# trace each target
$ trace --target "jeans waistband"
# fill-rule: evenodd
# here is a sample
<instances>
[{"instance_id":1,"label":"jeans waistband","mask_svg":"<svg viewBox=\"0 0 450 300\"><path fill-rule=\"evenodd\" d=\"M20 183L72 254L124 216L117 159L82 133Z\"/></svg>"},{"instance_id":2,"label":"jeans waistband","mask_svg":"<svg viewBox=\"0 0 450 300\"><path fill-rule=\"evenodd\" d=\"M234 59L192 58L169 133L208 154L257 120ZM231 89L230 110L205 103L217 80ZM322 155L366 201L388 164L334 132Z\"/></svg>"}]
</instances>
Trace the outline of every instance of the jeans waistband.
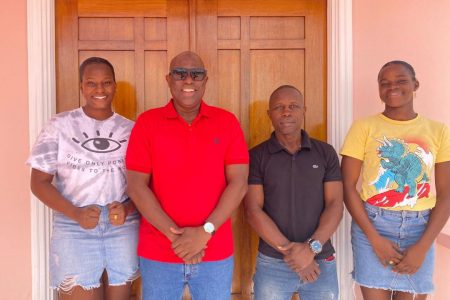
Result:
<instances>
[{"instance_id":1,"label":"jeans waistband","mask_svg":"<svg viewBox=\"0 0 450 300\"><path fill-rule=\"evenodd\" d=\"M401 210L397 211L386 209L379 207L366 203L364 203L365 207L366 210L379 215L393 216L396 217L407 218L405 217L412 218L425 217L429 215L431 213L431 209L423 210L424 211L419 211Z\"/></svg>"}]
</instances>

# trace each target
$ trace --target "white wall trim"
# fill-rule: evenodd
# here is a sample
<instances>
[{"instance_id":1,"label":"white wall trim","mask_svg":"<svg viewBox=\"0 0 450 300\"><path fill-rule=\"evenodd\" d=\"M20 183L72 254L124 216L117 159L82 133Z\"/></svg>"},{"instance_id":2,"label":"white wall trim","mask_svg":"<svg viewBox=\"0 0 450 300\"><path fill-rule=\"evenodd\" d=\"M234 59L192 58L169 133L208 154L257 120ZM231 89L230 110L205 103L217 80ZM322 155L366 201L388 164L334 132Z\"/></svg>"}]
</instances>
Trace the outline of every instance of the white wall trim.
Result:
<instances>
[{"instance_id":1,"label":"white wall trim","mask_svg":"<svg viewBox=\"0 0 450 300\"><path fill-rule=\"evenodd\" d=\"M328 98L327 107L328 115L327 119L328 141L339 152L346 134L353 120L353 103L352 98L353 80L352 63L353 59L352 46L352 0L328 0L328 29ZM333 237L333 243L336 249L337 255L338 277L340 285L340 299L350 300L354 299L353 282L350 273L352 270L353 263L350 239L350 228L351 218L349 214L345 211L343 219L336 233Z\"/></svg>"},{"instance_id":2,"label":"white wall trim","mask_svg":"<svg viewBox=\"0 0 450 300\"><path fill-rule=\"evenodd\" d=\"M54 0L27 0L27 22L28 44L28 90L29 112L29 133L30 145L33 145L42 127L45 123L55 112L55 47L54 32L55 28L54 21ZM53 293L49 288L48 256L49 254L50 223L51 211L36 198L30 194L31 214L31 247L32 269L32 300L53 300Z\"/></svg>"},{"instance_id":3,"label":"white wall trim","mask_svg":"<svg viewBox=\"0 0 450 300\"><path fill-rule=\"evenodd\" d=\"M56 101L55 96L55 25L54 0L27 0L28 38L28 69L29 111L29 129L30 143L32 146L43 125L55 112ZM328 23L327 27L328 37L328 142L339 151L346 133L352 121L353 116L352 87L352 0L328 0ZM51 300L55 297L49 287L48 259L50 231L50 211L36 197L31 197L32 286L32 300ZM340 281L340 299L353 299L353 284L349 273L352 269L352 255L350 243L350 216L346 214L343 221L333 239L338 255L338 277Z\"/></svg>"}]
</instances>

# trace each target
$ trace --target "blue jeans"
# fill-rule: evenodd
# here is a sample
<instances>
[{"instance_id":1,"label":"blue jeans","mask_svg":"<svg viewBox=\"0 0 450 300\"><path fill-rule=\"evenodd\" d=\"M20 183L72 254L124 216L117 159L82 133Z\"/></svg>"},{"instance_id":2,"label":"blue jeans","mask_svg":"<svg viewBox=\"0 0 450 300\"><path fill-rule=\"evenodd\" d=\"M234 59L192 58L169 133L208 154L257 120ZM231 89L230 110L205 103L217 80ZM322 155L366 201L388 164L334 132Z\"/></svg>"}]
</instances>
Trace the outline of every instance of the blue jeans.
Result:
<instances>
[{"instance_id":1,"label":"blue jeans","mask_svg":"<svg viewBox=\"0 0 450 300\"><path fill-rule=\"evenodd\" d=\"M142 280L142 300L174 300L181 299L184 287L188 285L193 300L228 300L231 296L231 288L234 258L232 256L223 260L210 262L202 262L198 264L189 265L185 264L160 262L140 257L140 264Z\"/></svg>"},{"instance_id":2,"label":"blue jeans","mask_svg":"<svg viewBox=\"0 0 450 300\"><path fill-rule=\"evenodd\" d=\"M273 258L259 253L257 259L256 272L254 278L254 300L290 300L294 292L298 292L302 300L325 300L338 299L339 290L338 286L336 266L336 260L329 261L325 260L317 260L321 272L319 278L315 281L311 283L303 282L295 272L291 270L287 264L281 259Z\"/></svg>"}]
</instances>

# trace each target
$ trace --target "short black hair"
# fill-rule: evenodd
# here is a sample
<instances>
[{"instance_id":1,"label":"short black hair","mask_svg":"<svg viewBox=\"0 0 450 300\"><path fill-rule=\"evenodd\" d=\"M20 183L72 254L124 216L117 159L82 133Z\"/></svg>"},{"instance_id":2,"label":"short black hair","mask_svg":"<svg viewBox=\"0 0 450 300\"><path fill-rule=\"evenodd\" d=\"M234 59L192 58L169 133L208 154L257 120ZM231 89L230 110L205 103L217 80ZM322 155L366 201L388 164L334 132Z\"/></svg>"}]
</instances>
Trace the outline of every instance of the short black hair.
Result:
<instances>
[{"instance_id":1,"label":"short black hair","mask_svg":"<svg viewBox=\"0 0 450 300\"><path fill-rule=\"evenodd\" d=\"M110 69L112 73L114 82L116 81L115 78L115 73L113 65L107 60L103 58L99 57L91 57L83 61L79 68L79 77L80 83L82 82L82 78L84 74L85 69L88 65L95 64L103 64L110 68Z\"/></svg>"},{"instance_id":2,"label":"short black hair","mask_svg":"<svg viewBox=\"0 0 450 300\"><path fill-rule=\"evenodd\" d=\"M401 65L407 69L410 72L413 79L413 80L417 80L416 78L416 74L414 68L408 63L404 61L399 60L395 60L388 62L382 66L378 74L378 81L382 70L387 67L393 65Z\"/></svg>"},{"instance_id":3,"label":"short black hair","mask_svg":"<svg viewBox=\"0 0 450 300\"><path fill-rule=\"evenodd\" d=\"M269 99L272 99L280 90L289 89L295 90L301 97L303 100L303 95L300 90L295 87L296 86L288 85L281 85L273 91Z\"/></svg>"}]
</instances>

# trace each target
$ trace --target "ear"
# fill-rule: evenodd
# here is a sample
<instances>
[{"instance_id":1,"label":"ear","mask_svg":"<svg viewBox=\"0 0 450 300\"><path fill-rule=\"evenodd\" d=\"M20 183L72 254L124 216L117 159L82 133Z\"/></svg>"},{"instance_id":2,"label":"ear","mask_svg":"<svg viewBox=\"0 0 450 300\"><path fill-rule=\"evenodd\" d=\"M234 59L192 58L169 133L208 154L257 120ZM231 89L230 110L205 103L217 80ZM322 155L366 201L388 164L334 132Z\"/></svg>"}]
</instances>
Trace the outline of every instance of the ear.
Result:
<instances>
[{"instance_id":1,"label":"ear","mask_svg":"<svg viewBox=\"0 0 450 300\"><path fill-rule=\"evenodd\" d=\"M416 78L415 83L414 91L415 91L419 88L420 84L418 80Z\"/></svg>"},{"instance_id":2,"label":"ear","mask_svg":"<svg viewBox=\"0 0 450 300\"><path fill-rule=\"evenodd\" d=\"M170 74L167 74L165 78L166 78L166 82L169 83L170 79Z\"/></svg>"}]
</instances>

